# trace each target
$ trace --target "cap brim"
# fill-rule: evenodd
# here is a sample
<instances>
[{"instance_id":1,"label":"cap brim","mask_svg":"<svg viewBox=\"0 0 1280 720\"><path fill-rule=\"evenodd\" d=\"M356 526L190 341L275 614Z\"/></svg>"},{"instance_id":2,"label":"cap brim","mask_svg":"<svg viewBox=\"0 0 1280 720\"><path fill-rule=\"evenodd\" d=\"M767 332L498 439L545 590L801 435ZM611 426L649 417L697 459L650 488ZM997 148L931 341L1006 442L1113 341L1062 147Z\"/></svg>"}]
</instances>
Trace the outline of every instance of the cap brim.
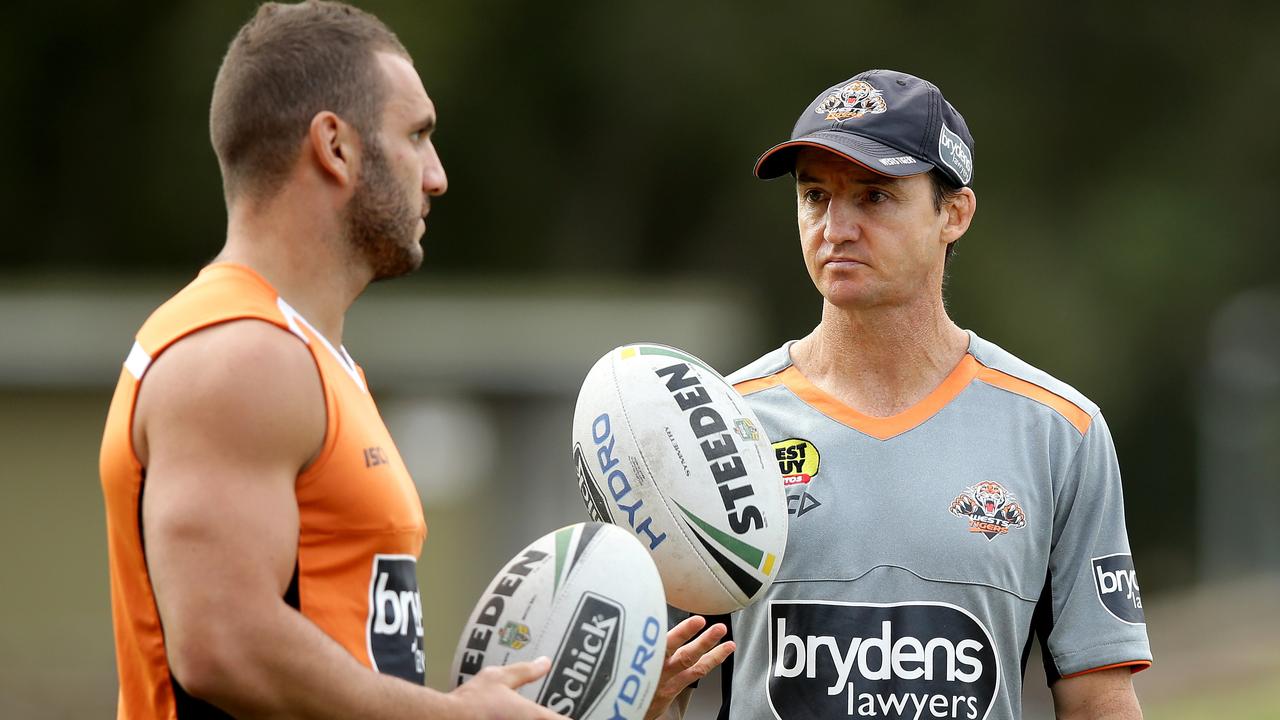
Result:
<instances>
[{"instance_id":1,"label":"cap brim","mask_svg":"<svg viewBox=\"0 0 1280 720\"><path fill-rule=\"evenodd\" d=\"M801 148L812 147L829 151L876 173L894 177L907 177L931 171L935 166L900 150L871 139L847 132L821 131L775 145L760 156L755 165L754 174L761 179L773 179L792 172L795 164L795 157Z\"/></svg>"}]
</instances>

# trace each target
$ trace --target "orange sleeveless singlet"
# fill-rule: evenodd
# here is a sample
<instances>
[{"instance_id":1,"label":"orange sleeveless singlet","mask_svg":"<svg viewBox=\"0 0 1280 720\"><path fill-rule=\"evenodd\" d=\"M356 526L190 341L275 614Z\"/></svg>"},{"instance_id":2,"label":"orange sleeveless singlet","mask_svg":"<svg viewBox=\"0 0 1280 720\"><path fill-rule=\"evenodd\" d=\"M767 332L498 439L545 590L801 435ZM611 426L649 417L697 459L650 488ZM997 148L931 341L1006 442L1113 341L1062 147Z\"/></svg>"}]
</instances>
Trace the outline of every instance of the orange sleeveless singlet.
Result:
<instances>
[{"instance_id":1,"label":"orange sleeveless singlet","mask_svg":"<svg viewBox=\"0 0 1280 720\"><path fill-rule=\"evenodd\" d=\"M171 675L144 552L141 501L145 488L145 470L133 450L132 423L138 391L150 363L172 344L203 328L233 320L254 319L271 323L302 338L314 358L323 385L327 422L322 450L315 461L298 476L295 487L300 525L295 574L285 599L368 668L423 683L422 614L415 569L426 532L421 503L411 479L367 389L363 373L342 348L335 348L283 300L265 280L246 267L222 263L206 267L192 283L155 311L140 330L123 369L108 414L100 458L100 471L106 506L113 621L120 686L118 718L138 719L224 716L210 706L187 695Z\"/></svg>"}]
</instances>

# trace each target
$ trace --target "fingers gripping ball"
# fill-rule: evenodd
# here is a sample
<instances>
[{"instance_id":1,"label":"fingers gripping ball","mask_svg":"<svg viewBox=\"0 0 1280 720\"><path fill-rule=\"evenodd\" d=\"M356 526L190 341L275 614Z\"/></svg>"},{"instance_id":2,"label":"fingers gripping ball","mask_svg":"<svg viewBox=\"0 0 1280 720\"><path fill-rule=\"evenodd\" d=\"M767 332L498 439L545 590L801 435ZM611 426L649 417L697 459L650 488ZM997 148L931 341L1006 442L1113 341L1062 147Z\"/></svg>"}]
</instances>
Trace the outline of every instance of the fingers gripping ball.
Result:
<instances>
[{"instance_id":1,"label":"fingers gripping ball","mask_svg":"<svg viewBox=\"0 0 1280 720\"><path fill-rule=\"evenodd\" d=\"M641 719L655 692L663 666L666 630L666 608L661 581L651 558L629 533L610 525L590 522L571 525L539 538L506 563L486 589L463 630L453 664L453 674L459 686L487 667L550 657L553 665L545 677L520 687L519 693L574 720Z\"/></svg>"},{"instance_id":2,"label":"fingers gripping ball","mask_svg":"<svg viewBox=\"0 0 1280 720\"><path fill-rule=\"evenodd\" d=\"M623 346L603 356L588 373L578 397L573 426L573 454L580 490L592 518L625 527L650 551L661 575L669 604L695 613L722 614L743 608L759 598L775 577L781 563L787 535L786 497L771 445L753 411L727 381L701 360L680 350L654 343Z\"/></svg>"}]
</instances>

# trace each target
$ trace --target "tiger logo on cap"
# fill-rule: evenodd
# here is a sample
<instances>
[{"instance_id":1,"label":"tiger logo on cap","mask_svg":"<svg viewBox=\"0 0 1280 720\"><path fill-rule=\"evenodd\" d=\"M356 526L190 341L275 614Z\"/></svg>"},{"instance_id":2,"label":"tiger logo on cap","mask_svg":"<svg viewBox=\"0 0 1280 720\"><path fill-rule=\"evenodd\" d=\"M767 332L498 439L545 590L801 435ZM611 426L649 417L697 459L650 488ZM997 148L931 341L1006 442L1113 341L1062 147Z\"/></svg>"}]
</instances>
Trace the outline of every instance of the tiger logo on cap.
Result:
<instances>
[{"instance_id":1,"label":"tiger logo on cap","mask_svg":"<svg viewBox=\"0 0 1280 720\"><path fill-rule=\"evenodd\" d=\"M825 120L834 121L862 117L867 114L883 113L888 109L882 93L868 82L861 80L857 80L831 92L816 106L814 112L818 114L826 114Z\"/></svg>"}]
</instances>

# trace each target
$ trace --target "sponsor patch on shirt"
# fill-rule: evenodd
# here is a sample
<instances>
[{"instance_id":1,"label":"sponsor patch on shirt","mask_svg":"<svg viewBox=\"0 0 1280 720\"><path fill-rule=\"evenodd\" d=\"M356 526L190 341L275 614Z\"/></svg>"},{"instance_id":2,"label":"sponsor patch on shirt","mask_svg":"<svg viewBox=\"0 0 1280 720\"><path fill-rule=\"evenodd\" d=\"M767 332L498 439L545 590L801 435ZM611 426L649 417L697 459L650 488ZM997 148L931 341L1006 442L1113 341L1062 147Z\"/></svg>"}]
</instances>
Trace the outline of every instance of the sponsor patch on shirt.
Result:
<instances>
[{"instance_id":1,"label":"sponsor patch on shirt","mask_svg":"<svg viewBox=\"0 0 1280 720\"><path fill-rule=\"evenodd\" d=\"M818 472L820 461L820 453L810 441L796 438L789 438L772 444L785 487L809 484Z\"/></svg>"},{"instance_id":2,"label":"sponsor patch on shirt","mask_svg":"<svg viewBox=\"0 0 1280 720\"><path fill-rule=\"evenodd\" d=\"M1139 586L1136 580L1136 573L1131 554L1119 553L1091 559L1092 573L1099 600L1109 613L1123 622L1135 625L1145 625L1145 618Z\"/></svg>"},{"instance_id":3,"label":"sponsor patch on shirt","mask_svg":"<svg viewBox=\"0 0 1280 720\"><path fill-rule=\"evenodd\" d=\"M789 438L772 444L787 495L788 513L798 518L823 504L809 492L811 483L818 473L820 465L820 452L808 439Z\"/></svg>"},{"instance_id":4,"label":"sponsor patch on shirt","mask_svg":"<svg viewBox=\"0 0 1280 720\"><path fill-rule=\"evenodd\" d=\"M767 697L778 720L848 717L985 719L1000 688L1000 668L990 631L970 612L949 603L923 601L888 604L832 602L774 601L769 603L769 665Z\"/></svg>"},{"instance_id":5,"label":"sponsor patch on shirt","mask_svg":"<svg viewBox=\"0 0 1280 720\"><path fill-rule=\"evenodd\" d=\"M1000 535L1006 534L1012 529L1019 529L1026 526L1026 519L1024 511L1014 496L999 483L992 481L983 481L964 489L952 502L949 509L952 514L969 520L969 532L984 534L989 541Z\"/></svg>"},{"instance_id":6,"label":"sponsor patch on shirt","mask_svg":"<svg viewBox=\"0 0 1280 720\"><path fill-rule=\"evenodd\" d=\"M367 638L369 656L374 670L421 684L425 682L425 659L423 643L422 606L415 573L416 559L408 555L376 554L374 558L370 586Z\"/></svg>"}]
</instances>

